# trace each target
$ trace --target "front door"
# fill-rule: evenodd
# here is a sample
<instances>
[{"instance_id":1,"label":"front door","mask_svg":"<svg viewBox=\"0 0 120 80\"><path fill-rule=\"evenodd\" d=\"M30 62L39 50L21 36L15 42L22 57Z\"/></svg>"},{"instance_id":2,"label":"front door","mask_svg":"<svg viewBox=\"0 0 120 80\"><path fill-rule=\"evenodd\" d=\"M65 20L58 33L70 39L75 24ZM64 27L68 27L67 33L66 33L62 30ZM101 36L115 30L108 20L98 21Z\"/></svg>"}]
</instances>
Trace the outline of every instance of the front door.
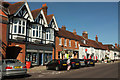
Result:
<instances>
[{"instance_id":1,"label":"front door","mask_svg":"<svg viewBox=\"0 0 120 80\"><path fill-rule=\"evenodd\" d=\"M42 65L42 54L39 54L39 65Z\"/></svg>"}]
</instances>

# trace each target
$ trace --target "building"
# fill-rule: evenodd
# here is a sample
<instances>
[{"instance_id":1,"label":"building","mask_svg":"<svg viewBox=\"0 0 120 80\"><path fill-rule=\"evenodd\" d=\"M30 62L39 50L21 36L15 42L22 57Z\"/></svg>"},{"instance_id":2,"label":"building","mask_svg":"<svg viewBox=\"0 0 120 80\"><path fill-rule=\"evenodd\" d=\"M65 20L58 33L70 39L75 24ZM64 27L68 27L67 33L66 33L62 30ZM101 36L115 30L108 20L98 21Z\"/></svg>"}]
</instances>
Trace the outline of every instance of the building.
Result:
<instances>
[{"instance_id":1,"label":"building","mask_svg":"<svg viewBox=\"0 0 120 80\"><path fill-rule=\"evenodd\" d=\"M32 62L32 65L43 65L49 61L54 58L54 54L55 40L55 34L58 30L58 26L56 20L55 21L55 17L53 14L49 15L47 15L47 8L48 8L46 4L43 4L41 8L31 11L30 12L29 6L27 2L21 2L23 1L12 4L7 2L3 2L3 4L8 5L7 10L8 8L9 14L5 15L8 17L8 21L9 21L6 28L7 31L5 35L7 41L6 54L7 55L5 55L7 59L17 59L21 61L21 62L30 61ZM3 32L5 32L4 30Z\"/></svg>"},{"instance_id":2,"label":"building","mask_svg":"<svg viewBox=\"0 0 120 80\"><path fill-rule=\"evenodd\" d=\"M75 35L77 35L77 34L75 30L73 32L67 31L65 26L61 26L63 27L58 29L60 30L56 33L56 39L55 43L56 41L55 45L56 59L64 59L69 57L74 58L79 58L79 41L76 37Z\"/></svg>"}]
</instances>

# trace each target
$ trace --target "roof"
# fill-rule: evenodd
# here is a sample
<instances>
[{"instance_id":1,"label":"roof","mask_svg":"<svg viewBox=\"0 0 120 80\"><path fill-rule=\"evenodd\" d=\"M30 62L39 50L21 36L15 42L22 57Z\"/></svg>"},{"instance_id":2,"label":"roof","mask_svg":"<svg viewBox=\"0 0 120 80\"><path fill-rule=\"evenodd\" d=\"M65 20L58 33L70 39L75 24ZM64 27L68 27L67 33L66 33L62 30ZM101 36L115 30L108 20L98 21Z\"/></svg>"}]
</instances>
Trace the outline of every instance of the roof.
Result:
<instances>
[{"instance_id":1,"label":"roof","mask_svg":"<svg viewBox=\"0 0 120 80\"><path fill-rule=\"evenodd\" d=\"M33 10L31 11L33 18L33 19L37 19L36 18L42 9L43 8L38 8L40 9Z\"/></svg>"},{"instance_id":2,"label":"roof","mask_svg":"<svg viewBox=\"0 0 120 80\"><path fill-rule=\"evenodd\" d=\"M47 15L46 18L48 25L50 23L54 15L55 14L50 14L52 15Z\"/></svg>"},{"instance_id":3,"label":"roof","mask_svg":"<svg viewBox=\"0 0 120 80\"><path fill-rule=\"evenodd\" d=\"M10 15L12 15L16 13L25 2L16 2L18 3L10 4L8 8L10 12Z\"/></svg>"},{"instance_id":4,"label":"roof","mask_svg":"<svg viewBox=\"0 0 120 80\"><path fill-rule=\"evenodd\" d=\"M75 36L72 32L65 30L64 30L60 28L59 29L59 30L56 34L57 36L67 38L74 40L77 40Z\"/></svg>"}]
</instances>

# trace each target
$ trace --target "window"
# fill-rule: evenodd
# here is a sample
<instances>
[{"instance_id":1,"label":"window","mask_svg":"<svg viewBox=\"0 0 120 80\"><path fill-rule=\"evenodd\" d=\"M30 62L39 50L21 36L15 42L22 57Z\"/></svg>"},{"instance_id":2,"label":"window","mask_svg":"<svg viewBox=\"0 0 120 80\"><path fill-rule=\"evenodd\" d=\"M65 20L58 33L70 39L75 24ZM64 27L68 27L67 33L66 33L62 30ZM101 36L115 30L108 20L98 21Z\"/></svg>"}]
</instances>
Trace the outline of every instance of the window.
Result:
<instances>
[{"instance_id":1,"label":"window","mask_svg":"<svg viewBox=\"0 0 120 80\"><path fill-rule=\"evenodd\" d=\"M49 40L54 41L54 30L52 29L47 29L46 32L46 39Z\"/></svg>"},{"instance_id":2,"label":"window","mask_svg":"<svg viewBox=\"0 0 120 80\"><path fill-rule=\"evenodd\" d=\"M75 40L75 48L77 48L77 42Z\"/></svg>"},{"instance_id":3,"label":"window","mask_svg":"<svg viewBox=\"0 0 120 80\"><path fill-rule=\"evenodd\" d=\"M33 25L32 28L32 32L33 34L32 35L33 37L42 38L42 30L41 26L37 25Z\"/></svg>"},{"instance_id":4,"label":"window","mask_svg":"<svg viewBox=\"0 0 120 80\"><path fill-rule=\"evenodd\" d=\"M14 33L18 32L17 31L17 26L15 24L14 29Z\"/></svg>"},{"instance_id":5,"label":"window","mask_svg":"<svg viewBox=\"0 0 120 80\"><path fill-rule=\"evenodd\" d=\"M71 40L69 40L69 47L71 47Z\"/></svg>"},{"instance_id":6,"label":"window","mask_svg":"<svg viewBox=\"0 0 120 80\"><path fill-rule=\"evenodd\" d=\"M13 28L14 32L13 30L14 33L24 34L25 35L26 22L25 20L19 19L14 19L13 25L14 27L13 26L14 30Z\"/></svg>"},{"instance_id":7,"label":"window","mask_svg":"<svg viewBox=\"0 0 120 80\"><path fill-rule=\"evenodd\" d=\"M61 44L62 42L60 41L62 41L60 37L59 39L59 45L63 45Z\"/></svg>"},{"instance_id":8,"label":"window","mask_svg":"<svg viewBox=\"0 0 120 80\"><path fill-rule=\"evenodd\" d=\"M67 46L67 39L64 39L64 46Z\"/></svg>"}]
</instances>

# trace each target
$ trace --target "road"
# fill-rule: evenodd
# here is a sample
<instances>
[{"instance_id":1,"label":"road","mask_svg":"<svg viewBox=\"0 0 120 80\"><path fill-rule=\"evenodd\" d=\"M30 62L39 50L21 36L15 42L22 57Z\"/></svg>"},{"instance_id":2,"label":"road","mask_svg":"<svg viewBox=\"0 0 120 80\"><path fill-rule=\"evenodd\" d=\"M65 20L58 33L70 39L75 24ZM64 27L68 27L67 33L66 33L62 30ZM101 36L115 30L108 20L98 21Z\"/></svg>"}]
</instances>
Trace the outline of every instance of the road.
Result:
<instances>
[{"instance_id":1,"label":"road","mask_svg":"<svg viewBox=\"0 0 120 80\"><path fill-rule=\"evenodd\" d=\"M62 71L48 70L42 71L39 73L32 73L26 76L9 77L5 77L7 78L4 80L11 80L9 79L15 80L28 79L32 79L47 78L118 78L118 64L120 65L120 63L109 63L107 64L97 64L93 67L85 67L78 69L72 69L69 71L64 70Z\"/></svg>"}]
</instances>

